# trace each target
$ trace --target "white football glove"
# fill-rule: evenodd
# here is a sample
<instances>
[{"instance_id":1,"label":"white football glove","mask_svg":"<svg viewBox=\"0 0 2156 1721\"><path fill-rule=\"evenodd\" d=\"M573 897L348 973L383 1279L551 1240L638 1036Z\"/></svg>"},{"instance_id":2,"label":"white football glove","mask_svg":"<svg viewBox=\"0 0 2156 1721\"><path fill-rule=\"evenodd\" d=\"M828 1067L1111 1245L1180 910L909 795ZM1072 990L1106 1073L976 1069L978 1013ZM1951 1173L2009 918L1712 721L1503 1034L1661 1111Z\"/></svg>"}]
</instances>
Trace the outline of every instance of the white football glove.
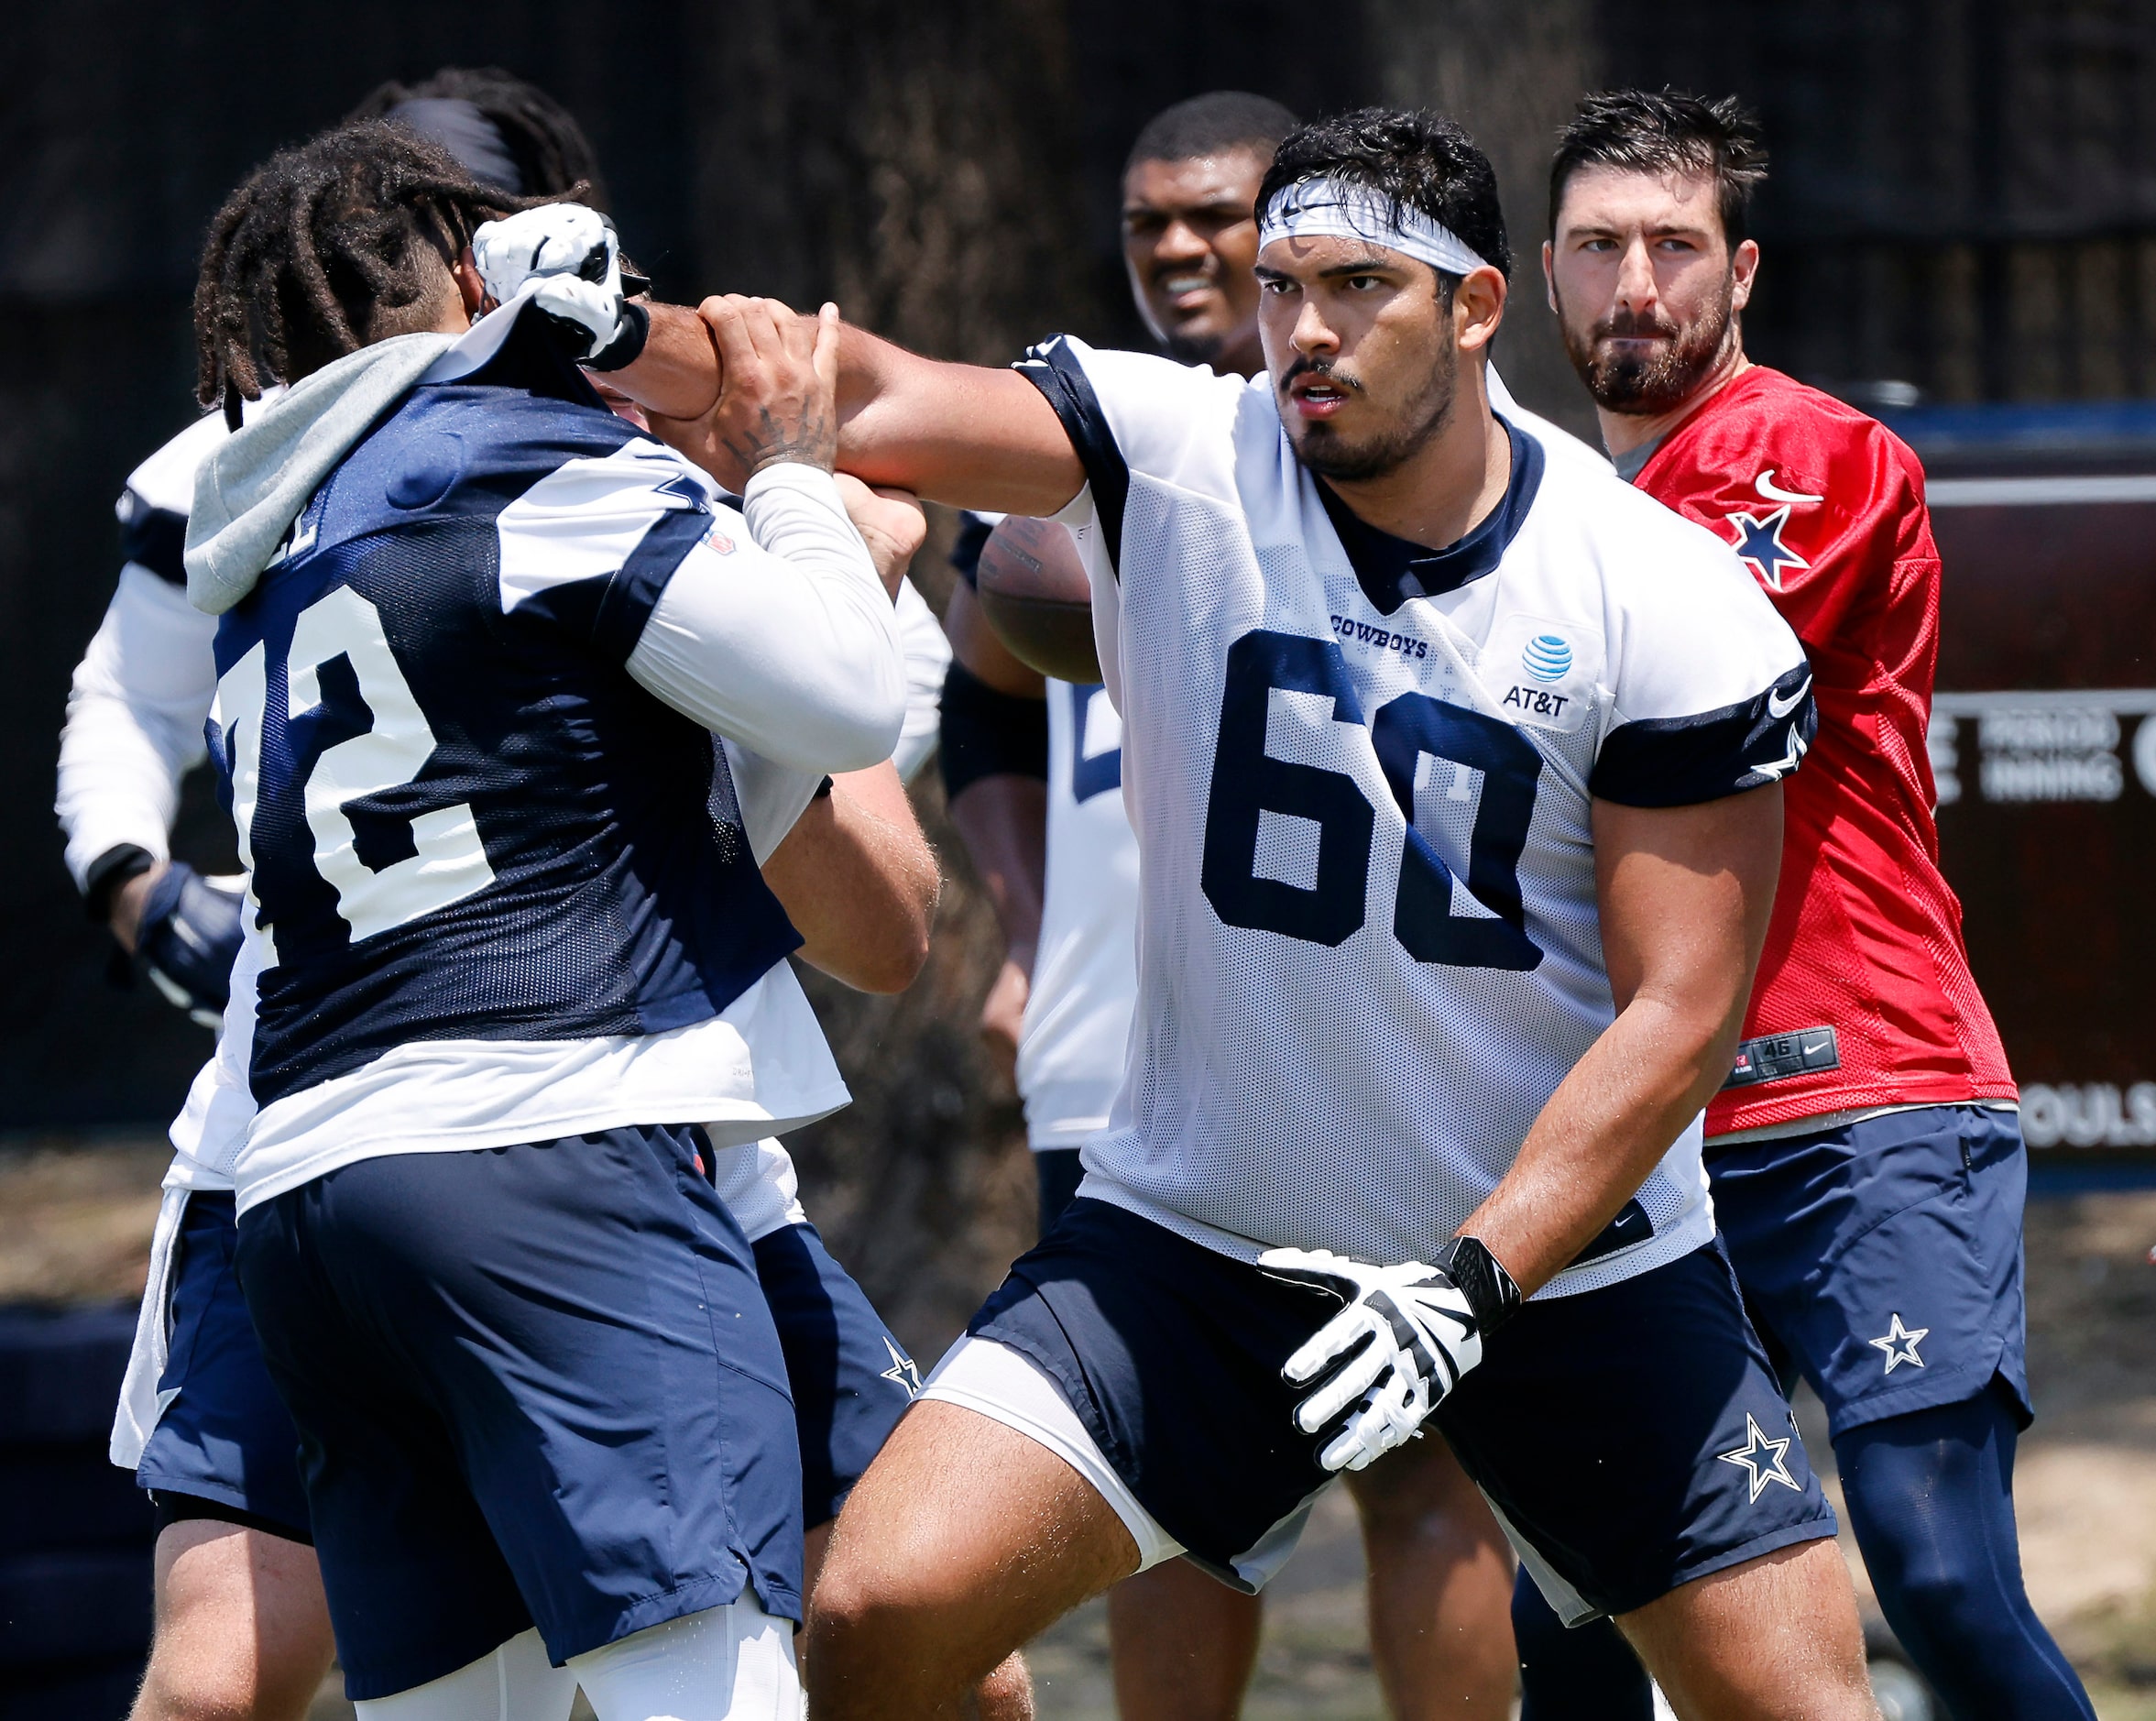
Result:
<instances>
[{"instance_id":1,"label":"white football glove","mask_svg":"<svg viewBox=\"0 0 2156 1721\"><path fill-rule=\"evenodd\" d=\"M1517 1303L1520 1293L1485 1249L1471 1244L1502 1281L1495 1308L1483 1313L1448 1269L1417 1262L1384 1266L1358 1262L1326 1250L1273 1249L1260 1256L1260 1266L1274 1277L1346 1297L1347 1305L1288 1358L1281 1372L1290 1385L1302 1386L1332 1370L1330 1378L1296 1408L1296 1425L1306 1434L1316 1434L1347 1412L1346 1425L1324 1448L1319 1461L1328 1471L1360 1470L1417 1435L1422 1423L1467 1371L1480 1364L1486 1328Z\"/></svg>"},{"instance_id":2,"label":"white football glove","mask_svg":"<svg viewBox=\"0 0 2156 1721\"><path fill-rule=\"evenodd\" d=\"M480 275L489 295L503 305L526 298L561 331L573 358L598 368L617 369L635 356L648 330L648 315L628 300L647 282L625 283L617 236L607 218L582 204L558 203L537 206L480 225L471 240Z\"/></svg>"}]
</instances>

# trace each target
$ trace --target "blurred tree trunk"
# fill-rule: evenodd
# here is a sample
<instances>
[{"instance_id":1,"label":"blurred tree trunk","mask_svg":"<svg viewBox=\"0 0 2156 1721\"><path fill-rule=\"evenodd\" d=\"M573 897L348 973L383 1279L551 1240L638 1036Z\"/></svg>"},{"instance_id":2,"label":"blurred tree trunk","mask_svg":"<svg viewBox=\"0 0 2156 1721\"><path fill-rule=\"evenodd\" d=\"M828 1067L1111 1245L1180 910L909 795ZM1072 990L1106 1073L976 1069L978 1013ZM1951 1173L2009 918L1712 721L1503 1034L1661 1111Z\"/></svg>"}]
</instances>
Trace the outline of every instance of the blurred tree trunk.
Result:
<instances>
[{"instance_id":1,"label":"blurred tree trunk","mask_svg":"<svg viewBox=\"0 0 2156 1721\"><path fill-rule=\"evenodd\" d=\"M1377 99L1397 105L1427 105L1455 118L1468 128L1494 165L1515 258L1511 299L1496 351L1500 370L1521 402L1597 444L1592 405L1568 362L1546 301L1539 254L1547 231L1547 172L1555 140L1579 93L1596 87L1602 74L1592 0L1539 0L1533 6L1500 0L1369 0L1368 25Z\"/></svg>"},{"instance_id":2,"label":"blurred tree trunk","mask_svg":"<svg viewBox=\"0 0 2156 1721\"><path fill-rule=\"evenodd\" d=\"M936 356L1001 364L1056 327L1096 325L1098 268L1088 246L1066 16L1061 0L964 0L934 7L899 7L876 0L815 0L791 6L706 0L688 8L697 279L709 290L768 293L802 307L834 298L852 321ZM869 999L811 974L806 981L855 1097L850 1108L792 1138L809 1211L892 1325L928 1365L1033 1235L1034 1179L1014 1092L982 1053L974 1025L1002 947L991 913L947 822L933 767L914 798L946 864L947 884L928 970L898 1000ZM940 613L948 591L947 518L915 564L914 577Z\"/></svg>"}]
</instances>

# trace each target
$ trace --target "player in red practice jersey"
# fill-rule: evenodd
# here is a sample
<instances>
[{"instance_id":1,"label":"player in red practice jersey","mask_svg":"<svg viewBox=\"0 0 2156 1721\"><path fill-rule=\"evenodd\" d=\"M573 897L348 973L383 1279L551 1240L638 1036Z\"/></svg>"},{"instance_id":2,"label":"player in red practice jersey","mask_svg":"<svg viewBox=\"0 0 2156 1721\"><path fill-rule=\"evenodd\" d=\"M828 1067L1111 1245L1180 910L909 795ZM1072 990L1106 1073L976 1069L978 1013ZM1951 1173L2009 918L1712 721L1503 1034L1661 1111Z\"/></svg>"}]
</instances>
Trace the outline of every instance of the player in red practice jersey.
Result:
<instances>
[{"instance_id":1,"label":"player in red practice jersey","mask_svg":"<svg viewBox=\"0 0 2156 1721\"><path fill-rule=\"evenodd\" d=\"M1788 781L1780 886L1734 1073L1708 1111L1706 1159L1720 1225L1762 1335L1787 1376L1809 1378L1826 1402L1851 1519L1888 1620L1956 1719L2092 1716L2086 1694L2023 1593L2010 1490L2015 1439L2028 1422L2020 1233L2026 1172L2010 1070L1963 947L1959 904L1940 871L1926 736L1937 651L1941 578L1917 457L1876 420L1745 356L1740 323L1760 259L1744 218L1766 162L1755 125L1735 102L1627 92L1588 97L1565 132L1551 170L1551 240L1544 254L1551 303L1621 476L1732 543L1805 645L1821 720L1805 768ZM1529 1585L1514 1606L1527 1677L1524 1721L1649 1713L1645 1678L1612 1661L1611 1634L1563 1633Z\"/></svg>"}]
</instances>

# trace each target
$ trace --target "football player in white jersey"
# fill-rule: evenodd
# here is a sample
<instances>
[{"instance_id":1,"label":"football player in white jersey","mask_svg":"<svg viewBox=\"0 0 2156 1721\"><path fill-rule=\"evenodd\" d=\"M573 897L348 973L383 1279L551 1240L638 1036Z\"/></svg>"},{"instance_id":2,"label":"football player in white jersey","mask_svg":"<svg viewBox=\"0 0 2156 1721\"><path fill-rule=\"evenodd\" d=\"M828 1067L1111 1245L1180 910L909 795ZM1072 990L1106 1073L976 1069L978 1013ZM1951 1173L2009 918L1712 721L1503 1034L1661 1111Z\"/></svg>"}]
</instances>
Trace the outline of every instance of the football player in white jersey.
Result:
<instances>
[{"instance_id":1,"label":"football player in white jersey","mask_svg":"<svg viewBox=\"0 0 2156 1721\"><path fill-rule=\"evenodd\" d=\"M1137 992L1138 848L1122 796L1122 720L1104 687L1045 678L1018 661L988 627L970 591L974 560L1005 556L1067 565L1067 579L1083 582L1075 543L1056 522L1020 516L966 532L951 557L963 576L946 616L955 658L944 697L942 764L952 820L983 874L1011 951L983 1008L983 1034L1013 1058L1040 1189L1040 1233L1045 1235L1079 1187L1083 1143L1104 1126L1122 1078ZM1133 299L1149 329L1173 358L1249 378L1261 372L1254 199L1275 147L1298 123L1280 104L1239 92L1218 92L1176 104L1148 122L1133 144L1123 177L1123 250ZM1505 1717L1516 1679L1505 1610L1511 1555L1489 1510L1441 1441L1424 1441L1349 1480L1370 1555L1373 1657L1393 1715ZM1260 1647L1263 1600L1178 1559L1133 1576L1109 1593L1110 1637L1122 1721L1230 1721L1240 1713ZM1570 443L1574 457L1600 458L1552 426L1515 417L1549 447Z\"/></svg>"},{"instance_id":2,"label":"football player in white jersey","mask_svg":"<svg viewBox=\"0 0 2156 1721\"><path fill-rule=\"evenodd\" d=\"M860 476L959 505L1064 518L1087 554L1102 667L1124 720L1124 787L1143 852L1138 1021L1125 1083L1066 1217L982 1309L842 1513L808 1628L811 1696L823 1718L933 1715L1015 1644L1133 1571L1186 1551L1253 1588L1279 1564L1318 1491L1433 1423L1494 1503L1538 1584L1569 1618L1614 1615L1685 1717L1875 1717L1834 1522L1716 1242L1699 1158L1701 1109L1727 1070L1777 882L1782 777L1800 764L1816 718L1801 650L1724 545L1584 465L1553 458L1489 410L1483 367L1505 305L1510 256L1490 165L1457 126L1426 114L1367 109L1304 127L1282 145L1259 196L1266 377L1249 382L1058 339L1011 376L922 359L855 331L841 348L842 463ZM710 388L706 361L622 382L663 414ZM668 433L720 463L724 444L693 418Z\"/></svg>"}]
</instances>

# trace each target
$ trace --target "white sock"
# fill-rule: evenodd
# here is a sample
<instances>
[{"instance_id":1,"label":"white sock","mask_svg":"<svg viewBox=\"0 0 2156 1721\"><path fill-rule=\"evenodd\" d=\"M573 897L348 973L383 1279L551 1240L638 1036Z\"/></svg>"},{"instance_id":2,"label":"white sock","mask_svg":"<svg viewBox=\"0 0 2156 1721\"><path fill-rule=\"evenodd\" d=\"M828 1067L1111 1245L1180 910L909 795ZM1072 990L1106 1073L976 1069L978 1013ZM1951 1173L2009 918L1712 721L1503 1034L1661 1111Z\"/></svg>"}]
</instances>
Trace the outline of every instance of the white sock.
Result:
<instances>
[{"instance_id":1,"label":"white sock","mask_svg":"<svg viewBox=\"0 0 2156 1721\"><path fill-rule=\"evenodd\" d=\"M734 1603L655 1626L571 1660L569 1669L600 1721L799 1721L804 1712L791 1622L765 1613L750 1590Z\"/></svg>"},{"instance_id":2,"label":"white sock","mask_svg":"<svg viewBox=\"0 0 2156 1721\"><path fill-rule=\"evenodd\" d=\"M494 1650L450 1674L384 1698L359 1701L354 1705L359 1721L569 1721L576 1686L576 1676L567 1669L553 1667L536 1628L511 1638Z\"/></svg>"}]
</instances>

